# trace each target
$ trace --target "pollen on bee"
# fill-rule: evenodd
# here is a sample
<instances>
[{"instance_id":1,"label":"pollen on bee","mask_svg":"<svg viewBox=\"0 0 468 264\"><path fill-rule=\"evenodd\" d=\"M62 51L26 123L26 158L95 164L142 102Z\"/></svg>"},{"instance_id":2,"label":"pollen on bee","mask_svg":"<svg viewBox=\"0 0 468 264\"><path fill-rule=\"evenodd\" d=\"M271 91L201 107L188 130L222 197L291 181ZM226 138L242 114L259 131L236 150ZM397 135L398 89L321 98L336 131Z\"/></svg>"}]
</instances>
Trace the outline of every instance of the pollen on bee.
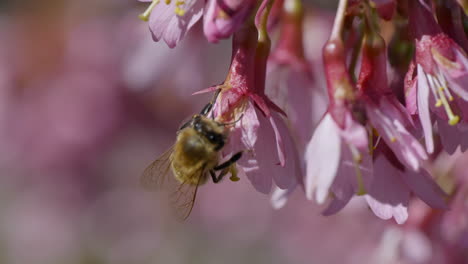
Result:
<instances>
[{"instance_id":1,"label":"pollen on bee","mask_svg":"<svg viewBox=\"0 0 468 264\"><path fill-rule=\"evenodd\" d=\"M233 182L236 182L240 180L240 179L237 175L237 169L235 165L236 164L234 164L230 166L230 170L231 174L230 180Z\"/></svg>"}]
</instances>

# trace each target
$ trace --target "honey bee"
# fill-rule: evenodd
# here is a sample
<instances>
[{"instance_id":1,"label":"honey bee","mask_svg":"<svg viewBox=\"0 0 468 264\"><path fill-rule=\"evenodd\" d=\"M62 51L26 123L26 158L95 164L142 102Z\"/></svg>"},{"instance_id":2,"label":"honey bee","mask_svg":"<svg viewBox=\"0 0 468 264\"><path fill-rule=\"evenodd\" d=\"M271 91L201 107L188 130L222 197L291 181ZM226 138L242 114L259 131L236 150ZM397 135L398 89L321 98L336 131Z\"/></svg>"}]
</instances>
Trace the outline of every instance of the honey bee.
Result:
<instances>
[{"instance_id":1,"label":"honey bee","mask_svg":"<svg viewBox=\"0 0 468 264\"><path fill-rule=\"evenodd\" d=\"M144 187L154 190L158 190L165 189L171 192L170 200L175 211L178 217L184 220L190 215L197 195L198 186L207 182L210 175L214 183L218 183L229 171L232 175L231 180L237 180L236 170L233 165L241 158L243 152L238 152L225 162L219 164L219 152L225 145L228 135L226 125L205 116L212 109L212 102L204 108L200 114L195 115L178 130L175 144L145 169L141 177L141 181ZM219 171L219 175L215 174Z\"/></svg>"}]
</instances>

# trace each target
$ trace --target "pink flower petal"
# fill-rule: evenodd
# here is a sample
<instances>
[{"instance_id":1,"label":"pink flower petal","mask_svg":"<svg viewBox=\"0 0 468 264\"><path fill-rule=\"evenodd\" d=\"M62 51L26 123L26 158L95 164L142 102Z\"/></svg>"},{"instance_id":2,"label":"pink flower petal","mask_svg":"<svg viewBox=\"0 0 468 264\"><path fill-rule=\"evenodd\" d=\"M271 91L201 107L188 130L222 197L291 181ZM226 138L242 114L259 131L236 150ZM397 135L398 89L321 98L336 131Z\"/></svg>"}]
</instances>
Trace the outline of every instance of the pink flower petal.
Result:
<instances>
[{"instance_id":1,"label":"pink flower petal","mask_svg":"<svg viewBox=\"0 0 468 264\"><path fill-rule=\"evenodd\" d=\"M366 108L367 110L368 116L373 126L374 126L395 155L401 162L416 172L421 165L421 162L427 159L427 155L424 150L417 140L407 131L403 124L405 123L409 123L409 121L403 119L404 115L400 113L398 109L388 102L386 98L381 98L380 108L378 108L374 105L368 104Z\"/></svg>"},{"instance_id":2,"label":"pink flower petal","mask_svg":"<svg viewBox=\"0 0 468 264\"><path fill-rule=\"evenodd\" d=\"M373 177L372 174L372 158L369 154L364 156L360 164L355 163L351 152L348 146L342 144L342 155L340 165L335 179L330 189L333 194L333 198L332 201L322 213L325 216L331 215L336 213L344 207L359 190L359 179L366 189L367 189ZM356 166L359 166L359 177L357 174Z\"/></svg>"},{"instance_id":3,"label":"pink flower petal","mask_svg":"<svg viewBox=\"0 0 468 264\"><path fill-rule=\"evenodd\" d=\"M198 0L187 0L182 7L186 11L183 16L179 16L175 13L176 3L178 1L173 1L168 5L161 1L153 10L150 16L149 23L150 29L153 35L153 39L156 41L164 40L170 48L174 48L177 44L185 35L188 31L201 17L203 13L204 1Z\"/></svg>"},{"instance_id":4,"label":"pink flower petal","mask_svg":"<svg viewBox=\"0 0 468 264\"><path fill-rule=\"evenodd\" d=\"M273 192L270 200L272 205L274 209L279 209L285 206L286 203L290 195L293 193L297 186L297 182L295 180L292 185L289 187L285 189L283 189L276 187Z\"/></svg>"},{"instance_id":5,"label":"pink flower petal","mask_svg":"<svg viewBox=\"0 0 468 264\"><path fill-rule=\"evenodd\" d=\"M307 145L305 157L306 161L306 168L305 189L307 198L311 201L314 190L315 192L315 198L318 203L323 203L328 195L328 191L334 180L339 166L341 151L341 139L338 127L329 113L327 113L318 126L312 137L311 141Z\"/></svg>"},{"instance_id":6,"label":"pink flower petal","mask_svg":"<svg viewBox=\"0 0 468 264\"><path fill-rule=\"evenodd\" d=\"M279 160L279 164L283 167L285 166L285 161L284 146L282 138L277 126L275 119L273 116L274 115L277 117L275 118L280 118L275 114L277 113L275 113L270 116L269 120L275 134L275 139L278 155Z\"/></svg>"},{"instance_id":7,"label":"pink flower petal","mask_svg":"<svg viewBox=\"0 0 468 264\"><path fill-rule=\"evenodd\" d=\"M418 171L420 172L414 172L408 171L401 175L403 180L419 198L433 208L442 209L448 209L444 199L448 197L441 188L434 181L430 176L427 171L423 170Z\"/></svg>"},{"instance_id":8,"label":"pink flower petal","mask_svg":"<svg viewBox=\"0 0 468 264\"><path fill-rule=\"evenodd\" d=\"M417 90L417 94L418 110L419 116L423 129L426 146L427 153L433 153L434 149L434 145L432 131L432 124L430 116L429 107L429 86L426 79L425 74L420 65L417 65L417 75L418 79L417 84L418 85Z\"/></svg>"},{"instance_id":9,"label":"pink flower petal","mask_svg":"<svg viewBox=\"0 0 468 264\"><path fill-rule=\"evenodd\" d=\"M278 126L275 132L270 125L270 119L267 119L254 105L250 101L240 122L241 126L236 127L230 136L230 145L225 147L226 152L234 153L243 150L243 157L238 161L238 165L242 167L249 179L257 190L263 193L269 193L272 186L272 179L279 188L285 189L292 185L292 182L300 178L300 166L298 163L298 154L294 153L295 149L291 136L288 135L286 126L275 111L270 118L274 118ZM281 166L277 161L278 154L277 139L275 133L279 133L285 136L284 149L285 166Z\"/></svg>"},{"instance_id":10,"label":"pink flower petal","mask_svg":"<svg viewBox=\"0 0 468 264\"><path fill-rule=\"evenodd\" d=\"M417 111L417 78L413 78L413 77L415 66L413 60L410 64L408 72L406 74L404 83L405 83L404 91L406 106L407 112L411 115L415 115Z\"/></svg>"},{"instance_id":11,"label":"pink flower petal","mask_svg":"<svg viewBox=\"0 0 468 264\"><path fill-rule=\"evenodd\" d=\"M353 119L350 112L347 112L345 118L345 128L339 132L341 136L349 145L352 145L357 148L361 150L366 150L368 147L368 136L367 131L364 126L363 126L357 122Z\"/></svg>"},{"instance_id":12,"label":"pink flower petal","mask_svg":"<svg viewBox=\"0 0 468 264\"><path fill-rule=\"evenodd\" d=\"M256 143L257 139L258 130L260 126L259 120L254 107L252 103L249 102L244 112L244 114L240 122L240 125L242 130L242 134L241 138L242 142L246 147L248 149L253 149Z\"/></svg>"},{"instance_id":13,"label":"pink flower petal","mask_svg":"<svg viewBox=\"0 0 468 264\"><path fill-rule=\"evenodd\" d=\"M397 169L381 154L376 160L374 164L374 177L370 187L366 196L366 200L374 214L380 218L387 219L394 217L397 223L400 224L404 223L408 217L408 211L407 209L410 196L410 192L408 188L401 179L400 174L402 173Z\"/></svg>"},{"instance_id":14,"label":"pink flower petal","mask_svg":"<svg viewBox=\"0 0 468 264\"><path fill-rule=\"evenodd\" d=\"M443 66L443 64L439 64L439 65L447 79L449 88L451 89L464 100L468 102L468 60L465 55L460 52L459 50L455 50L455 53L458 65L460 65L462 70L453 69L449 68Z\"/></svg>"},{"instance_id":15,"label":"pink flower petal","mask_svg":"<svg viewBox=\"0 0 468 264\"><path fill-rule=\"evenodd\" d=\"M222 1L222 2L215 0L208 0L205 8L203 26L205 37L211 42L218 42L220 39L227 38L241 26L245 19L252 9L250 5L254 2L250 0ZM222 8L230 10L229 14ZM222 3L223 6L219 5Z\"/></svg>"},{"instance_id":16,"label":"pink flower petal","mask_svg":"<svg viewBox=\"0 0 468 264\"><path fill-rule=\"evenodd\" d=\"M445 151L449 153L450 155L454 153L460 144L461 139L463 139L463 136L456 126L449 125L447 121L442 120L438 120L437 124L438 130L440 136L441 142L443 146ZM468 135L465 135L465 137L468 136Z\"/></svg>"}]
</instances>

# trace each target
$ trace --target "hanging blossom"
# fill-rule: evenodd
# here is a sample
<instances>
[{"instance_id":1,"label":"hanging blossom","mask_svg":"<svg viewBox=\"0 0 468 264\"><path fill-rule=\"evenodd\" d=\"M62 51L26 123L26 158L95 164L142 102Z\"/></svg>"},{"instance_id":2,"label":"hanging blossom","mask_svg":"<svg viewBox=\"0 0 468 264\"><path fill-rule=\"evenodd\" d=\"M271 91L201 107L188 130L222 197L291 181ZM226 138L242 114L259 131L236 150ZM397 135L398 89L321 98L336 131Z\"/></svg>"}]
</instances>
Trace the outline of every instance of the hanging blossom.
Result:
<instances>
[{"instance_id":1,"label":"hanging blossom","mask_svg":"<svg viewBox=\"0 0 468 264\"><path fill-rule=\"evenodd\" d=\"M306 149L305 157L306 161L306 176L304 182L307 199L312 199L315 192L315 200L319 203L323 203L328 196L330 188L333 183L341 165L348 163L356 168L357 177L355 182L362 183L361 162L369 159L364 159L362 154L367 155L368 138L366 129L359 121L359 112L363 109L354 109L356 97L351 79L346 68L344 47L341 37L341 29L346 9L346 2L341 0L330 39L324 47L323 56L328 93L330 103L327 111L317 127ZM357 188L363 189L362 184Z\"/></svg>"},{"instance_id":2,"label":"hanging blossom","mask_svg":"<svg viewBox=\"0 0 468 264\"><path fill-rule=\"evenodd\" d=\"M463 151L468 147L466 142L460 140L468 135L468 59L464 50L452 39L441 30L427 6L423 6L419 1L410 1L410 24L413 28L416 40L416 53L406 77L406 98L408 111L412 114L417 114L422 125L427 151L430 153L434 152L433 124L431 116L435 116L435 120L443 146L450 154L460 145Z\"/></svg>"},{"instance_id":3,"label":"hanging blossom","mask_svg":"<svg viewBox=\"0 0 468 264\"><path fill-rule=\"evenodd\" d=\"M205 1L201 0L139 0L143 2L152 2L145 12L140 15L140 20L149 21L149 26L154 41L164 40L170 48L174 48L178 42L182 40L186 34L203 15L204 18L203 27L206 38L211 42L217 42L221 39L230 37L244 22L254 8L256 1L252 0L233 0L225 1L209 0L205 5Z\"/></svg>"},{"instance_id":4,"label":"hanging blossom","mask_svg":"<svg viewBox=\"0 0 468 264\"><path fill-rule=\"evenodd\" d=\"M256 0L228 0L224 1L214 0L208 0L205 8L203 26L206 38L211 42L217 42L221 39L229 38L233 33L239 29L255 8Z\"/></svg>"},{"instance_id":5,"label":"hanging blossom","mask_svg":"<svg viewBox=\"0 0 468 264\"><path fill-rule=\"evenodd\" d=\"M280 15L280 34L279 41L270 55L268 60L267 85L267 94L287 113L288 119L288 127L292 134L299 153L304 153L306 144L310 138L313 129L321 119L327 107L327 98L324 92L318 89L317 85L314 81L311 63L306 59L303 40L304 9L300 0L285 0L282 6L282 12ZM280 208L285 205L288 197L297 187L302 185L302 180L295 179L295 183L287 189L276 188L272 195L271 201L274 208ZM305 165L303 162L300 170L305 171Z\"/></svg>"},{"instance_id":6,"label":"hanging blossom","mask_svg":"<svg viewBox=\"0 0 468 264\"><path fill-rule=\"evenodd\" d=\"M239 151L243 151L243 157L236 163L240 176L245 175L257 190L263 193L269 193L274 183L279 187L283 189L287 188L294 183L294 176L299 178L298 159L292 139L281 116L285 113L265 95L265 84L266 64L271 42L266 31L266 25L270 4L267 0L262 3L255 18L255 24L251 21L246 23L241 29L234 34L233 41L233 55L229 72L227 77L223 84L206 89L200 92L219 91L211 115L220 123L234 123L231 129L229 142L223 150L222 156L227 158Z\"/></svg>"},{"instance_id":7,"label":"hanging blossom","mask_svg":"<svg viewBox=\"0 0 468 264\"><path fill-rule=\"evenodd\" d=\"M289 123L299 149L303 149L310 136L313 127L320 118L326 107L326 96L322 91L314 87L313 74L311 65L305 57L303 43L303 29L304 11L300 0L286 0L283 5L283 11L281 15L280 34L279 41L269 57L268 61L267 84L267 88L266 92L274 102L278 104L287 114Z\"/></svg>"},{"instance_id":8,"label":"hanging blossom","mask_svg":"<svg viewBox=\"0 0 468 264\"><path fill-rule=\"evenodd\" d=\"M410 118L387 85L386 70L386 51L383 39L371 31L366 34L362 51L361 70L356 92L347 71L343 47L340 40L333 39L324 47L324 59L330 102L330 107L315 132L306 150L307 173L304 182L308 199L312 199L313 192L318 203L323 203L329 194L332 193L332 201L324 212L325 215L336 213L344 207L355 194L364 195L368 204L377 216L384 219L394 218L399 223L403 223L408 217L408 205L412 192L432 207L445 208L444 198L445 194L421 167L427 156L424 149L406 128L413 126ZM374 134L378 135L376 143L378 147L374 149L374 144L370 144Z\"/></svg>"},{"instance_id":9,"label":"hanging blossom","mask_svg":"<svg viewBox=\"0 0 468 264\"><path fill-rule=\"evenodd\" d=\"M145 12L140 15L140 20L149 21L149 27L154 41L164 40L170 48L174 48L182 39L194 24L202 17L204 5L204 1L202 0L153 0L140 0L143 2L151 2L151 3Z\"/></svg>"}]
</instances>

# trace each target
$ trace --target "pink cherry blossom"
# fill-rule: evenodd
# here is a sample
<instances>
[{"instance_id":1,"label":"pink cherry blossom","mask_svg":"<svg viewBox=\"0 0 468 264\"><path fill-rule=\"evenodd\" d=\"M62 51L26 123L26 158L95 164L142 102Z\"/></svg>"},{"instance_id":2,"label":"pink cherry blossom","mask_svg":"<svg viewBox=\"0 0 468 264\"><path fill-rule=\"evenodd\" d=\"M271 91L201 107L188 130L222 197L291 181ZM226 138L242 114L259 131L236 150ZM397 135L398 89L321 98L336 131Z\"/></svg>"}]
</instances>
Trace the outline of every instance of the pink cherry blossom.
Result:
<instances>
[{"instance_id":1,"label":"pink cherry blossom","mask_svg":"<svg viewBox=\"0 0 468 264\"><path fill-rule=\"evenodd\" d=\"M421 6L418 1L414 1L413 5L415 16L419 16L427 22L425 26L411 19L414 33L416 37L416 53L413 65L407 73L407 81L406 85L407 95L406 99L414 114L415 105L417 108L418 116L422 126L427 151L430 153L434 152L433 128L433 124L431 116L436 116L437 123L446 122L453 126L460 123L463 125L467 122L468 118L466 114L468 95L468 90L466 89L468 77L468 60L465 53L462 48L455 43L455 41L443 33L426 7ZM446 138L442 142L447 142Z\"/></svg>"},{"instance_id":2,"label":"pink cherry blossom","mask_svg":"<svg viewBox=\"0 0 468 264\"><path fill-rule=\"evenodd\" d=\"M272 187L272 178L278 187L284 189L291 186L300 173L297 162L297 156L293 141L280 115L285 113L265 95L265 76L266 58L257 48L257 28L253 25L248 25L233 35L233 55L230 70L224 83L201 92L219 90L211 115L220 123L236 123L231 130L230 143L225 147L224 156L232 155L239 151L243 151L243 156L238 163L239 173L247 176L257 190L264 193L269 193Z\"/></svg>"},{"instance_id":3,"label":"pink cherry blossom","mask_svg":"<svg viewBox=\"0 0 468 264\"><path fill-rule=\"evenodd\" d=\"M203 23L204 33L208 41L213 42L217 42L221 39L229 37L240 28L252 11L255 1L251 0L232 0L226 1L208 0L205 9L203 17Z\"/></svg>"},{"instance_id":4,"label":"pink cherry blossom","mask_svg":"<svg viewBox=\"0 0 468 264\"><path fill-rule=\"evenodd\" d=\"M406 166L414 171L418 171L421 166L423 161L427 159L427 155L423 148L418 141L407 129L412 129L413 125L412 120L406 112L404 108L390 89L387 82L387 72L386 49L383 39L379 36L375 34L366 37L362 55L361 70L358 83L357 85L361 93L369 121L371 125L378 133L400 161Z\"/></svg>"},{"instance_id":5,"label":"pink cherry blossom","mask_svg":"<svg viewBox=\"0 0 468 264\"><path fill-rule=\"evenodd\" d=\"M144 20L149 20L149 25L154 41L164 40L169 47L173 48L180 42L195 23L202 17L204 5L204 1L200 0L188 0L184 1L174 0L140 0L143 2L152 2L148 8L140 17Z\"/></svg>"}]
</instances>

